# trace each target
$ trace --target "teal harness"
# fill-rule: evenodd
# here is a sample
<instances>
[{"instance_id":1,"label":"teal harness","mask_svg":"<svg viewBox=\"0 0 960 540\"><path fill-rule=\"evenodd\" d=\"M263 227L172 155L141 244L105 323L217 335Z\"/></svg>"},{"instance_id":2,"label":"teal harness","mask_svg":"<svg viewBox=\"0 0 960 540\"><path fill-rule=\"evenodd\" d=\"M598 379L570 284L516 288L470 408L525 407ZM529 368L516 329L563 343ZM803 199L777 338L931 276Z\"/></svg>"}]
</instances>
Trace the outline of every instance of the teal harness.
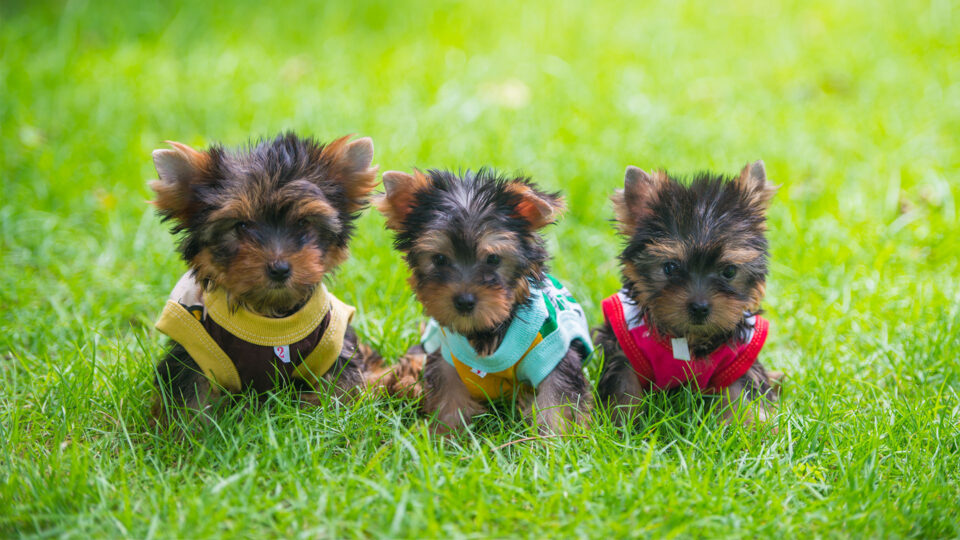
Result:
<instances>
[{"instance_id":1,"label":"teal harness","mask_svg":"<svg viewBox=\"0 0 960 540\"><path fill-rule=\"evenodd\" d=\"M546 281L531 284L531 298L517 312L498 349L489 356L479 356L466 338L445 327L441 332L441 327L433 318L429 320L422 336L422 343L428 354L440 349L445 360L453 365L452 356L473 369L488 373L494 373L506 370L515 365L517 379L536 388L563 358L574 340L580 341L586 350L589 358L594 349L590 338L589 329L583 309L566 288L548 273ZM539 334L541 340L537 345L529 349Z\"/></svg>"}]
</instances>

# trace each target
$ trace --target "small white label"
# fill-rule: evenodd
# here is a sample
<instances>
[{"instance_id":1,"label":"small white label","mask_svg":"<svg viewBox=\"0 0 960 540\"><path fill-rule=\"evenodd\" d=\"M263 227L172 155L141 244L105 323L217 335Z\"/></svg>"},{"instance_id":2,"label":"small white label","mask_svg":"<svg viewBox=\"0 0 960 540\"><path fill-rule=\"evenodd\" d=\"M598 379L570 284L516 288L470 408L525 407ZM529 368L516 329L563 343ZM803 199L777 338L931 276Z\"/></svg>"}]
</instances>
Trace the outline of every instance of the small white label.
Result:
<instances>
[{"instance_id":1,"label":"small white label","mask_svg":"<svg viewBox=\"0 0 960 540\"><path fill-rule=\"evenodd\" d=\"M274 349L275 355L284 363L291 363L289 345L283 345L281 346L275 346Z\"/></svg>"},{"instance_id":2,"label":"small white label","mask_svg":"<svg viewBox=\"0 0 960 540\"><path fill-rule=\"evenodd\" d=\"M481 378L484 378L487 374L487 372L481 370L476 368L471 368L470 371Z\"/></svg>"},{"instance_id":3,"label":"small white label","mask_svg":"<svg viewBox=\"0 0 960 540\"><path fill-rule=\"evenodd\" d=\"M680 360L688 361L691 359L687 341L685 338L673 338L671 340L674 358Z\"/></svg>"}]
</instances>

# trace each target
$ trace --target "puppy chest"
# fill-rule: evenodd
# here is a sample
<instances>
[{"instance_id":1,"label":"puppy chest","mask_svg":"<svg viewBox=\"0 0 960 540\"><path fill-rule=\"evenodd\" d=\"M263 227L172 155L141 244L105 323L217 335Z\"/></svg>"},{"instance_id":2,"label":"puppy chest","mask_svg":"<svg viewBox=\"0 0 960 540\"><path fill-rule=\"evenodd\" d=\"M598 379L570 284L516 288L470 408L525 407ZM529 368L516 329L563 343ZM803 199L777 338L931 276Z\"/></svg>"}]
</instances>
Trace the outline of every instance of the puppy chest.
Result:
<instances>
[{"instance_id":1,"label":"puppy chest","mask_svg":"<svg viewBox=\"0 0 960 540\"><path fill-rule=\"evenodd\" d=\"M305 337L295 342L286 345L270 346L255 344L240 338L221 326L209 316L202 321L204 329L230 359L236 368L243 388L262 392L287 382L294 377L295 372L320 343L329 324L330 314L328 313L317 327Z\"/></svg>"}]
</instances>

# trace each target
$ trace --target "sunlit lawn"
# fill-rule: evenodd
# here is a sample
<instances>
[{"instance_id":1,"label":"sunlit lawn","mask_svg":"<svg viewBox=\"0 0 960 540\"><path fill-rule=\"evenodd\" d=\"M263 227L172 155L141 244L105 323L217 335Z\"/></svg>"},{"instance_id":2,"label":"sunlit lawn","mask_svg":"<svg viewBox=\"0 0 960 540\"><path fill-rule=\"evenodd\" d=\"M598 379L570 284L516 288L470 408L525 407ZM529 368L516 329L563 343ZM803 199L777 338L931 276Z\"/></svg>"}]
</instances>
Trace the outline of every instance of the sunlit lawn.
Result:
<instances>
[{"instance_id":1,"label":"sunlit lawn","mask_svg":"<svg viewBox=\"0 0 960 540\"><path fill-rule=\"evenodd\" d=\"M144 537L271 536L710 536L959 536L960 226L957 203L960 192L960 9L952 2L641 3L505 2L415 4L402 2L289 3L101 2L7 2L0 9L0 536ZM212 428L185 438L146 427L153 365L166 343L151 326L183 267L169 235L147 205L152 150L169 138L198 146L218 141L234 145L287 128L328 140L350 132L373 137L380 170L490 165L527 174L566 195L570 212L548 233L553 272L577 294L594 323L600 321L599 301L618 287L618 249L608 198L628 164L688 173L705 168L731 173L761 157L780 190L769 213L773 260L766 307L773 326L763 363L789 373L775 435L721 426L714 401L686 393L650 398L651 412L633 431L616 428L599 412L591 429L572 437L508 444L531 434L509 406L483 418L471 433L445 442L433 440L408 404L371 400L300 410L283 393L258 411L229 410ZM352 246L352 258L331 281L331 290L358 307L358 332L392 359L414 342L420 313L380 215L367 211Z\"/></svg>"}]
</instances>

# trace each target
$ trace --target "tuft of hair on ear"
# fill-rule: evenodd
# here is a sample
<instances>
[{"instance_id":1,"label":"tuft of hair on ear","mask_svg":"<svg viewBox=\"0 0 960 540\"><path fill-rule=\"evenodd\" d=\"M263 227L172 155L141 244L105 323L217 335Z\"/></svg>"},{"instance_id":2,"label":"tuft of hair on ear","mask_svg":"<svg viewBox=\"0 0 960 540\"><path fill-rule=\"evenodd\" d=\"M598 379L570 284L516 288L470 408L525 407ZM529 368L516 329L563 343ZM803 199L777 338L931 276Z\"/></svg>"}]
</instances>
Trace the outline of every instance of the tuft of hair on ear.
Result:
<instances>
[{"instance_id":1,"label":"tuft of hair on ear","mask_svg":"<svg viewBox=\"0 0 960 540\"><path fill-rule=\"evenodd\" d=\"M539 190L528 179L517 179L506 184L505 189L518 197L516 205L516 214L529 224L531 230L537 230L556 221L565 211L565 202L559 193L550 193Z\"/></svg>"},{"instance_id":2,"label":"tuft of hair on ear","mask_svg":"<svg viewBox=\"0 0 960 540\"><path fill-rule=\"evenodd\" d=\"M195 196L195 188L199 185L210 181L210 172L212 165L211 153L198 151L182 143L171 141L166 141L173 149L158 149L151 152L159 179L149 183L149 187L156 193L156 199L150 202L164 218L184 222L196 211L199 202Z\"/></svg>"},{"instance_id":3,"label":"tuft of hair on ear","mask_svg":"<svg viewBox=\"0 0 960 540\"><path fill-rule=\"evenodd\" d=\"M398 171L387 171L382 176L384 192L374 197L374 204L385 217L387 227L393 230L399 230L403 228L403 224L413 207L416 193L431 186L431 179L415 168L412 175Z\"/></svg>"},{"instance_id":4,"label":"tuft of hair on ear","mask_svg":"<svg viewBox=\"0 0 960 540\"><path fill-rule=\"evenodd\" d=\"M779 186L776 186L767 179L764 162L761 159L744 166L735 182L748 203L752 207L757 208L764 212L767 210L770 201L775 194Z\"/></svg>"},{"instance_id":5,"label":"tuft of hair on ear","mask_svg":"<svg viewBox=\"0 0 960 540\"><path fill-rule=\"evenodd\" d=\"M337 139L323 147L320 156L321 160L326 164L329 178L341 186L347 202L347 211L353 213L362 209L368 204L368 195L377 185L377 175L378 167L372 165L374 150L372 138L365 137L350 141L351 134Z\"/></svg>"},{"instance_id":6,"label":"tuft of hair on ear","mask_svg":"<svg viewBox=\"0 0 960 540\"><path fill-rule=\"evenodd\" d=\"M625 171L624 188L616 190L611 197L618 226L621 233L628 236L632 234L641 220L652 211L651 204L656 198L662 185L670 180L664 171L655 171L652 175L635 166L628 166Z\"/></svg>"}]
</instances>

